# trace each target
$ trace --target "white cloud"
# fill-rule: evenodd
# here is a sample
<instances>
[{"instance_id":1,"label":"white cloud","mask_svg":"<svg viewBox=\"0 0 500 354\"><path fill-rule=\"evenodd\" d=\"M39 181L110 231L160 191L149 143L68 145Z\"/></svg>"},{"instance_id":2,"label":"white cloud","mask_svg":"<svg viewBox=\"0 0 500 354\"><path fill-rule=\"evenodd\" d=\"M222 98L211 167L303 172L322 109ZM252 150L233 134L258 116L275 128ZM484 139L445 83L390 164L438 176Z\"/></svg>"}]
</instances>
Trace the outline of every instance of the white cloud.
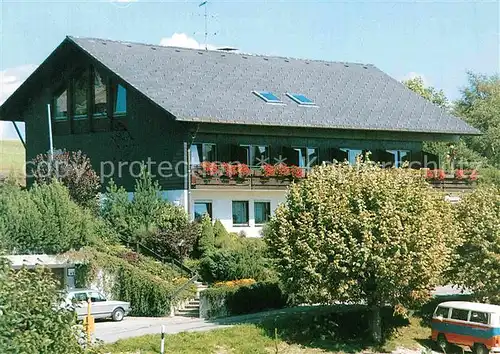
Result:
<instances>
[{"instance_id":1,"label":"white cloud","mask_svg":"<svg viewBox=\"0 0 500 354\"><path fill-rule=\"evenodd\" d=\"M165 46L170 46L186 48L199 49L205 49L205 45L200 43L193 38L184 33L175 33L170 37L165 37L160 40L160 45ZM206 49L212 50L216 50L216 46L208 44Z\"/></svg>"},{"instance_id":2,"label":"white cloud","mask_svg":"<svg viewBox=\"0 0 500 354\"><path fill-rule=\"evenodd\" d=\"M430 82L426 76L422 74L415 72L410 72L403 76L400 81L404 81L416 78L417 77L423 78L422 79L425 86L429 86L430 84Z\"/></svg>"},{"instance_id":3,"label":"white cloud","mask_svg":"<svg viewBox=\"0 0 500 354\"><path fill-rule=\"evenodd\" d=\"M36 69L37 65L32 64L28 64L0 71L0 105L17 89L32 72ZM7 139L17 139L17 134L11 122L0 122L0 140ZM23 126L23 123L18 125Z\"/></svg>"},{"instance_id":4,"label":"white cloud","mask_svg":"<svg viewBox=\"0 0 500 354\"><path fill-rule=\"evenodd\" d=\"M0 71L0 105L16 90L33 71L38 67L32 64L28 64Z\"/></svg>"}]
</instances>

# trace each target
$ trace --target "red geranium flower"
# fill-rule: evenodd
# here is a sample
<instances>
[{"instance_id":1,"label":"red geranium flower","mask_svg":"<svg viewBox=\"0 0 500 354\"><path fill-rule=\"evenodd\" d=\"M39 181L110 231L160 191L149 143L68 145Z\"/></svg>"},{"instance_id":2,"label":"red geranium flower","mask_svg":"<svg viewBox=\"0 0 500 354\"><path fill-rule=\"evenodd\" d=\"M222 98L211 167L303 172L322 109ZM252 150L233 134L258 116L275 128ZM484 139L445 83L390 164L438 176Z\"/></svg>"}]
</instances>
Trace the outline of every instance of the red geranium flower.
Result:
<instances>
[{"instance_id":1,"label":"red geranium flower","mask_svg":"<svg viewBox=\"0 0 500 354\"><path fill-rule=\"evenodd\" d=\"M286 165L284 163L280 163L275 166L275 175L278 176L282 177L286 177L290 176L290 168Z\"/></svg>"},{"instance_id":2,"label":"red geranium flower","mask_svg":"<svg viewBox=\"0 0 500 354\"><path fill-rule=\"evenodd\" d=\"M291 167L290 165L290 173L292 177L296 179L303 178L305 177L305 174L303 169L297 166L292 165Z\"/></svg>"},{"instance_id":3,"label":"red geranium flower","mask_svg":"<svg viewBox=\"0 0 500 354\"><path fill-rule=\"evenodd\" d=\"M263 164L261 168L262 169L262 173L264 177L271 177L275 175L275 168L273 165L269 164Z\"/></svg>"},{"instance_id":4,"label":"red geranium flower","mask_svg":"<svg viewBox=\"0 0 500 354\"><path fill-rule=\"evenodd\" d=\"M226 162L225 162L221 164L223 175L229 178L233 177L234 176L238 174L237 166Z\"/></svg>"},{"instance_id":5,"label":"red geranium flower","mask_svg":"<svg viewBox=\"0 0 500 354\"><path fill-rule=\"evenodd\" d=\"M446 176L445 171L443 169L440 169L436 170L436 179L440 180L444 180Z\"/></svg>"},{"instance_id":6,"label":"red geranium flower","mask_svg":"<svg viewBox=\"0 0 500 354\"><path fill-rule=\"evenodd\" d=\"M461 180L464 179L465 175L465 173L463 169L457 169L455 172L455 177L457 180Z\"/></svg>"},{"instance_id":7,"label":"red geranium flower","mask_svg":"<svg viewBox=\"0 0 500 354\"><path fill-rule=\"evenodd\" d=\"M474 181L476 181L478 178L478 174L477 170L473 169L475 170L470 170L469 179L469 180Z\"/></svg>"},{"instance_id":8,"label":"red geranium flower","mask_svg":"<svg viewBox=\"0 0 500 354\"><path fill-rule=\"evenodd\" d=\"M236 165L237 174L240 178L244 178L249 176L251 174L251 170L248 165L244 164L240 164Z\"/></svg>"},{"instance_id":9,"label":"red geranium flower","mask_svg":"<svg viewBox=\"0 0 500 354\"><path fill-rule=\"evenodd\" d=\"M214 162L203 161L201 164L201 167L204 175L213 176L217 176L219 173L219 169L218 165Z\"/></svg>"}]
</instances>

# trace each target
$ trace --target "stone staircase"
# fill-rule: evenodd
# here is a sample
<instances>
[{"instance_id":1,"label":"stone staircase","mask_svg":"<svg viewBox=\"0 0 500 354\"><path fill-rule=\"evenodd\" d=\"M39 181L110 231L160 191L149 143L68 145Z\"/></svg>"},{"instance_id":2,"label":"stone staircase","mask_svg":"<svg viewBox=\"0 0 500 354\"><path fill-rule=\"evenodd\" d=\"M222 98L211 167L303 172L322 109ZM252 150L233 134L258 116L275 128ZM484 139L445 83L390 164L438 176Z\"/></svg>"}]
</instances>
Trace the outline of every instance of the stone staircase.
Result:
<instances>
[{"instance_id":1,"label":"stone staircase","mask_svg":"<svg viewBox=\"0 0 500 354\"><path fill-rule=\"evenodd\" d=\"M200 293L209 287L198 281L194 283L197 289L196 297L188 301L185 305L180 308L175 310L174 315L182 317L200 318Z\"/></svg>"}]
</instances>

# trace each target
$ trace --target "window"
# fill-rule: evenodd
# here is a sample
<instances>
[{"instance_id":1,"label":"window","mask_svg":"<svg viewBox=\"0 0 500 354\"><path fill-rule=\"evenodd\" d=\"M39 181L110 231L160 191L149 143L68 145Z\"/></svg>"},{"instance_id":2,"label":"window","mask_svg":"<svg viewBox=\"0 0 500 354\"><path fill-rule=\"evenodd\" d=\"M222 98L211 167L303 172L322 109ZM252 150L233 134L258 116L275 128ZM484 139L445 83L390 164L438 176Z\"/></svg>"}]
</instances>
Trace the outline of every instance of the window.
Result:
<instances>
[{"instance_id":1,"label":"window","mask_svg":"<svg viewBox=\"0 0 500 354\"><path fill-rule=\"evenodd\" d=\"M93 291L94 292L90 292L90 296L91 302L99 302L106 301L106 298L105 300L104 296L97 292Z\"/></svg>"},{"instance_id":2,"label":"window","mask_svg":"<svg viewBox=\"0 0 500 354\"><path fill-rule=\"evenodd\" d=\"M488 324L489 322L488 313L473 311L471 311L470 322L485 324Z\"/></svg>"},{"instance_id":3,"label":"window","mask_svg":"<svg viewBox=\"0 0 500 354\"><path fill-rule=\"evenodd\" d=\"M96 71L94 73L94 102L93 115L97 117L106 117L107 113L107 87L105 79L101 74Z\"/></svg>"},{"instance_id":4,"label":"window","mask_svg":"<svg viewBox=\"0 0 500 354\"><path fill-rule=\"evenodd\" d=\"M212 220L212 203L210 202L195 202L194 205L194 219L197 221L201 220L206 213Z\"/></svg>"},{"instance_id":5,"label":"window","mask_svg":"<svg viewBox=\"0 0 500 354\"><path fill-rule=\"evenodd\" d=\"M282 102L277 96L270 92L264 91L253 91L253 93L263 100L268 103L282 103Z\"/></svg>"},{"instance_id":6,"label":"window","mask_svg":"<svg viewBox=\"0 0 500 354\"><path fill-rule=\"evenodd\" d=\"M362 150L358 149L341 148L340 150L346 153L346 159L349 163L353 165L356 164L358 157L363 157L363 155L364 155ZM340 161L338 162L342 162L344 161Z\"/></svg>"},{"instance_id":7,"label":"window","mask_svg":"<svg viewBox=\"0 0 500 354\"><path fill-rule=\"evenodd\" d=\"M54 100L53 107L54 105L53 113L55 121L56 120L67 120L68 116L67 107L68 99L67 101L68 93L68 92L65 88L64 91L57 95L55 99Z\"/></svg>"},{"instance_id":8,"label":"window","mask_svg":"<svg viewBox=\"0 0 500 354\"><path fill-rule=\"evenodd\" d=\"M209 143L197 143L191 145L191 166L195 166L200 165L201 162L206 161L217 161L216 152L216 145Z\"/></svg>"},{"instance_id":9,"label":"window","mask_svg":"<svg viewBox=\"0 0 500 354\"><path fill-rule=\"evenodd\" d=\"M73 295L73 299L77 302L86 302L88 297L86 292L81 292L77 293L74 293Z\"/></svg>"},{"instance_id":10,"label":"window","mask_svg":"<svg viewBox=\"0 0 500 354\"><path fill-rule=\"evenodd\" d=\"M264 145L253 145L251 146L250 147L250 165L253 166L260 166L266 163L269 163L269 147Z\"/></svg>"},{"instance_id":11,"label":"window","mask_svg":"<svg viewBox=\"0 0 500 354\"><path fill-rule=\"evenodd\" d=\"M265 223L269 221L270 215L270 202L254 202L254 206L255 222L256 225L260 225Z\"/></svg>"},{"instance_id":12,"label":"window","mask_svg":"<svg viewBox=\"0 0 500 354\"><path fill-rule=\"evenodd\" d=\"M115 84L117 85L114 85L112 94L113 100L113 112L115 115L118 114L126 114L127 110L127 92L125 88L121 85L119 84Z\"/></svg>"},{"instance_id":13,"label":"window","mask_svg":"<svg viewBox=\"0 0 500 354\"><path fill-rule=\"evenodd\" d=\"M397 168L400 167L407 161L409 162L411 160L411 156L410 151L404 150L387 150L385 151L393 156L392 161L386 161L394 164L392 165Z\"/></svg>"},{"instance_id":14,"label":"window","mask_svg":"<svg viewBox=\"0 0 500 354\"><path fill-rule=\"evenodd\" d=\"M435 316L438 317L448 318L449 308L445 307L439 307L436 309Z\"/></svg>"},{"instance_id":15,"label":"window","mask_svg":"<svg viewBox=\"0 0 500 354\"><path fill-rule=\"evenodd\" d=\"M296 147L294 148L284 148L284 156L286 159L286 164L293 165L305 168L309 168L314 166L318 164L318 149L314 148L304 147Z\"/></svg>"},{"instance_id":16,"label":"window","mask_svg":"<svg viewBox=\"0 0 500 354\"><path fill-rule=\"evenodd\" d=\"M72 112L74 119L83 119L87 118L88 107L87 102L89 82L89 76L88 71L83 71L73 82L72 108Z\"/></svg>"},{"instance_id":17,"label":"window","mask_svg":"<svg viewBox=\"0 0 500 354\"><path fill-rule=\"evenodd\" d=\"M231 154L231 158L233 162L237 162L246 164L252 166L260 166L265 163L269 163L270 154L269 153L269 147L264 145L240 145L238 146L233 146Z\"/></svg>"},{"instance_id":18,"label":"window","mask_svg":"<svg viewBox=\"0 0 500 354\"><path fill-rule=\"evenodd\" d=\"M304 95L302 94L295 94L287 93L286 95L290 98L297 103L302 106L308 106L316 104L310 99Z\"/></svg>"},{"instance_id":19,"label":"window","mask_svg":"<svg viewBox=\"0 0 500 354\"><path fill-rule=\"evenodd\" d=\"M468 316L469 310L459 309L452 309L451 318L452 319L464 321L466 321L468 320Z\"/></svg>"},{"instance_id":20,"label":"window","mask_svg":"<svg viewBox=\"0 0 500 354\"><path fill-rule=\"evenodd\" d=\"M248 226L249 220L248 205L248 201L233 201L232 203L233 225L236 226Z\"/></svg>"}]
</instances>

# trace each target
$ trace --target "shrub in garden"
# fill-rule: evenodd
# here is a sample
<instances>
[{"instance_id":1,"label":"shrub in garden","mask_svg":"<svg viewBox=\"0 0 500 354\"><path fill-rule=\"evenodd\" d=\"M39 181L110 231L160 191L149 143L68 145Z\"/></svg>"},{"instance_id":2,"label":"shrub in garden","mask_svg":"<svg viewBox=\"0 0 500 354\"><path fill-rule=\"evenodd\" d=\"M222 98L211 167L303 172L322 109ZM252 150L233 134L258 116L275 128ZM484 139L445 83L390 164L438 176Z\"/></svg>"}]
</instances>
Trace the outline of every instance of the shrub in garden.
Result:
<instances>
[{"instance_id":1,"label":"shrub in garden","mask_svg":"<svg viewBox=\"0 0 500 354\"><path fill-rule=\"evenodd\" d=\"M272 263L267 256L267 250L263 241L259 239L253 239L239 238L232 248L227 248L215 249L205 254L201 260L200 265L200 274L203 280L209 283L247 278L252 278L260 281L274 278L274 273Z\"/></svg>"},{"instance_id":2,"label":"shrub in garden","mask_svg":"<svg viewBox=\"0 0 500 354\"><path fill-rule=\"evenodd\" d=\"M170 314L170 307L175 301L193 298L196 292L194 285L187 288L174 299L172 294L188 280L168 266L149 258L131 251L121 246L110 246L102 249L87 248L71 254L73 258L81 261L84 264L77 269L78 287L86 287L93 283L97 284L106 294L111 294L113 299L131 302L131 314L138 316L164 316Z\"/></svg>"},{"instance_id":3,"label":"shrub in garden","mask_svg":"<svg viewBox=\"0 0 500 354\"><path fill-rule=\"evenodd\" d=\"M201 234L198 242L197 249L197 256L201 257L207 252L215 250L215 241L214 230L211 219L208 215L204 215L201 221Z\"/></svg>"},{"instance_id":4,"label":"shrub in garden","mask_svg":"<svg viewBox=\"0 0 500 354\"><path fill-rule=\"evenodd\" d=\"M49 271L42 269L31 271L24 269L17 271L12 270L8 261L0 256L0 353L8 353L73 354L84 353L77 341L77 334L73 328L76 322L75 314L67 309L58 307L64 300L65 294L60 292L56 283Z\"/></svg>"},{"instance_id":5,"label":"shrub in garden","mask_svg":"<svg viewBox=\"0 0 500 354\"><path fill-rule=\"evenodd\" d=\"M41 253L56 254L106 240L111 235L103 221L95 217L89 210L82 208L71 199L68 189L60 183L54 180L51 184L35 185L30 190L22 190L18 187L10 186L0 187L0 232L5 236L0 236L0 240L4 240L4 246L9 252L20 253Z\"/></svg>"},{"instance_id":6,"label":"shrub in garden","mask_svg":"<svg viewBox=\"0 0 500 354\"><path fill-rule=\"evenodd\" d=\"M82 151L70 152L64 151L53 155L52 160L48 154L43 154L37 155L33 161L35 165L32 172L36 183L41 184L50 184L54 178L68 188L71 199L79 205L90 209L97 213L99 202L98 195L101 186L100 181L100 177L92 167L90 160Z\"/></svg>"},{"instance_id":7,"label":"shrub in garden","mask_svg":"<svg viewBox=\"0 0 500 354\"><path fill-rule=\"evenodd\" d=\"M153 180L150 174L143 170L141 175L136 181L134 196L131 200L124 188L116 186L112 180L108 186L103 205L102 213L104 217L122 237L131 245L136 242L142 243L162 256L169 256L177 258L188 256L193 252L200 236L199 225L190 223L186 212L180 207L172 205L169 201L162 199L159 183Z\"/></svg>"},{"instance_id":8,"label":"shrub in garden","mask_svg":"<svg viewBox=\"0 0 500 354\"><path fill-rule=\"evenodd\" d=\"M211 312L208 313L209 318L224 315L236 315L259 312L265 310L282 308L286 306L287 300L278 283L274 282L251 282L251 278L243 281L221 283L202 292L201 295L204 300L210 303Z\"/></svg>"}]
</instances>

